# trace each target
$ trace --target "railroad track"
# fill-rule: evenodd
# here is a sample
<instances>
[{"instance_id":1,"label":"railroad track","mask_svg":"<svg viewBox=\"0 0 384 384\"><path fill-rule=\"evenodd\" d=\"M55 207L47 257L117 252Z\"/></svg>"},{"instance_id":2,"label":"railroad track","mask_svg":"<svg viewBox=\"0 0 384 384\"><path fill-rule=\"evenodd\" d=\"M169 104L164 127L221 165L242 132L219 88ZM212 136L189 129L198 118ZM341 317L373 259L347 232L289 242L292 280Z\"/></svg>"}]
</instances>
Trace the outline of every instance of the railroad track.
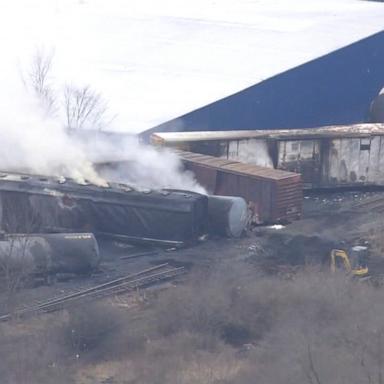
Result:
<instances>
[{"instance_id":1,"label":"railroad track","mask_svg":"<svg viewBox=\"0 0 384 384\"><path fill-rule=\"evenodd\" d=\"M360 209L363 210L374 210L375 212L382 213L384 212L384 198L383 196L379 196L377 197L368 199L368 200L356 204L354 208Z\"/></svg>"},{"instance_id":2,"label":"railroad track","mask_svg":"<svg viewBox=\"0 0 384 384\"><path fill-rule=\"evenodd\" d=\"M179 267L176 268L170 267L168 263L166 263L132 274L109 281L105 283L64 295L54 297L41 302L37 302L30 306L25 307L10 313L0 316L0 321L6 321L14 317L23 317L34 314L51 312L63 309L73 304L87 300L93 300L103 298L109 296L117 295L131 291L141 287L145 287L155 283L173 278L185 272L185 267Z\"/></svg>"}]
</instances>

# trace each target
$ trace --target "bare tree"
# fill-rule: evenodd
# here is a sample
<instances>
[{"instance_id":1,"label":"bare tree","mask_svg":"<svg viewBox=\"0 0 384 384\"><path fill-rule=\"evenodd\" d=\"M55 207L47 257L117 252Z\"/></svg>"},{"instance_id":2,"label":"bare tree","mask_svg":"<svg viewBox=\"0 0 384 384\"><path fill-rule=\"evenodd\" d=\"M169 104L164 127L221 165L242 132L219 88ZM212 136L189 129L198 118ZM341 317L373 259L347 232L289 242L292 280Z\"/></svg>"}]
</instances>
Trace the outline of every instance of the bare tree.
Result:
<instances>
[{"instance_id":1,"label":"bare tree","mask_svg":"<svg viewBox=\"0 0 384 384\"><path fill-rule=\"evenodd\" d=\"M7 234L1 232L0 247L0 283L4 294L6 310L10 311L15 304L15 293L26 285L32 276L35 266L33 257L30 251L30 234L39 230L41 224L38 216L33 209L33 205L30 200L21 194L16 195L11 193L6 193L2 195L2 228Z\"/></svg>"},{"instance_id":2,"label":"bare tree","mask_svg":"<svg viewBox=\"0 0 384 384\"><path fill-rule=\"evenodd\" d=\"M79 87L75 85L65 85L63 95L63 104L59 105L58 100L60 95L56 93L51 80L51 75L54 55L52 51L48 53L40 49L33 55L29 71L26 76L22 74L22 79L27 89L31 89L35 94L39 100L44 111L48 116L55 117L59 114L63 113L65 119L65 123L68 129L80 129L85 128L98 129L102 129L109 125L116 116L108 117L108 105L103 97L89 86Z\"/></svg>"},{"instance_id":3,"label":"bare tree","mask_svg":"<svg viewBox=\"0 0 384 384\"><path fill-rule=\"evenodd\" d=\"M32 256L28 250L28 246L29 238L26 236L7 236L4 240L0 242L0 280L5 298L4 308L8 311L15 307L15 295L18 290L24 287L24 286L30 277L34 267Z\"/></svg>"},{"instance_id":4,"label":"bare tree","mask_svg":"<svg viewBox=\"0 0 384 384\"><path fill-rule=\"evenodd\" d=\"M32 59L31 68L29 74L29 83L33 90L39 98L42 104L45 111L48 115L55 115L57 111L56 97L49 80L50 78L50 73L52 68L53 54L52 52L48 54L41 50L37 50L34 55Z\"/></svg>"},{"instance_id":5,"label":"bare tree","mask_svg":"<svg viewBox=\"0 0 384 384\"><path fill-rule=\"evenodd\" d=\"M33 56L32 65L31 69L30 76L31 83L34 89L38 93L42 93L46 87L48 79L48 75L51 69L53 54L45 55L42 51L38 50Z\"/></svg>"},{"instance_id":6,"label":"bare tree","mask_svg":"<svg viewBox=\"0 0 384 384\"><path fill-rule=\"evenodd\" d=\"M88 86L80 87L66 85L64 92L64 102L67 127L70 129L80 129L84 128L101 129L108 125L112 121L107 119L108 106L106 102L99 93L96 92Z\"/></svg>"},{"instance_id":7,"label":"bare tree","mask_svg":"<svg viewBox=\"0 0 384 384\"><path fill-rule=\"evenodd\" d=\"M4 279L5 289L11 293L22 287L24 281L26 277L31 271L31 262L27 248L29 239L26 237L11 237L6 239L6 246L1 248L0 253L0 274Z\"/></svg>"}]
</instances>

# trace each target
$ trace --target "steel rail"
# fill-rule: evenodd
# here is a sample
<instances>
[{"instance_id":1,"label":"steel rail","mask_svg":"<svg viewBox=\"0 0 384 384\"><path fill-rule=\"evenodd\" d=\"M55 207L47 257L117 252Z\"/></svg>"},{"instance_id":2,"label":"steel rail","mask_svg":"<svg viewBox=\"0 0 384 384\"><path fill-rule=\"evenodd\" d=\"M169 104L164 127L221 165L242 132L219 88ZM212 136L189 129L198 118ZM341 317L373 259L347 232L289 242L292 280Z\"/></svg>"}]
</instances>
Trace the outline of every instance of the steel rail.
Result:
<instances>
[{"instance_id":1,"label":"steel rail","mask_svg":"<svg viewBox=\"0 0 384 384\"><path fill-rule=\"evenodd\" d=\"M93 296L99 298L114 294L118 294L134 289L138 288L156 281L163 280L167 278L175 276L179 274L184 271L184 267L181 267L155 273L148 276L143 277L131 281L121 282L120 284L109 287L106 287L99 290L94 290L72 298L54 302L50 302L44 303L38 309L44 311L49 308L57 306L80 299Z\"/></svg>"},{"instance_id":2,"label":"steel rail","mask_svg":"<svg viewBox=\"0 0 384 384\"><path fill-rule=\"evenodd\" d=\"M79 291L75 293L59 297L55 297L35 305L29 306L11 313L0 316L0 321L6 321L15 316L19 316L21 317L25 315L43 312L51 312L65 308L65 305L72 303L77 300L88 298L100 298L111 295L116 294L116 295L136 289L140 287L146 286L156 282L174 277L185 272L185 268L181 267L168 269L160 272L158 270L167 267L168 263L159 265L112 281Z\"/></svg>"},{"instance_id":3,"label":"steel rail","mask_svg":"<svg viewBox=\"0 0 384 384\"><path fill-rule=\"evenodd\" d=\"M151 272L168 266L168 263L164 263L157 266L146 269L133 274L130 274L126 276L112 280L108 282L95 286L82 290L76 292L68 295L62 296L58 296L51 299L48 301L53 303L56 301L60 301L73 298L77 296L86 294L86 293L101 289L105 287L116 285L128 280ZM47 304L49 302L45 301L39 305Z\"/></svg>"}]
</instances>

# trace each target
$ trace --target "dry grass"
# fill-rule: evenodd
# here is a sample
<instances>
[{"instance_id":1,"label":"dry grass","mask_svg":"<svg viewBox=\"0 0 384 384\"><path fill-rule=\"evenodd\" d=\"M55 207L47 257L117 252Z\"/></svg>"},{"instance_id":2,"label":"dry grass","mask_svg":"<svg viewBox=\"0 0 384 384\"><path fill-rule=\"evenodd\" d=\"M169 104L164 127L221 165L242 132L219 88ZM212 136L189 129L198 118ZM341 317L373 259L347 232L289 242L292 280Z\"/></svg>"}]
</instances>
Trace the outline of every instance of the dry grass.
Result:
<instances>
[{"instance_id":1,"label":"dry grass","mask_svg":"<svg viewBox=\"0 0 384 384\"><path fill-rule=\"evenodd\" d=\"M381 320L384 313L384 289L353 282L342 275L333 276L317 271L308 271L295 275L291 280L258 276L247 264L234 268L224 266L217 268L214 273L195 274L185 285L159 293L159 298L147 298L143 310L133 310L110 300L75 308L71 311L39 317L28 321L0 325L0 375L4 384L25 384L66 383L185 384L206 383L211 384L292 383L379 384L384 374L384 327Z\"/></svg>"}]
</instances>

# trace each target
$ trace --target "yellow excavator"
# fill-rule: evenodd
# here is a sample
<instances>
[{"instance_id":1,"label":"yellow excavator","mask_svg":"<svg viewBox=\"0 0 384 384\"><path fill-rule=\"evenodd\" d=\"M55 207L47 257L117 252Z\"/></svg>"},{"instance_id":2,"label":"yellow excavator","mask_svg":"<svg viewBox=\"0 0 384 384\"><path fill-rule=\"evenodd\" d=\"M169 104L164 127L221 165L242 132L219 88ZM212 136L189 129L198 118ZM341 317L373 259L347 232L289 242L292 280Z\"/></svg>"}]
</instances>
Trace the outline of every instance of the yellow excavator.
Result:
<instances>
[{"instance_id":1,"label":"yellow excavator","mask_svg":"<svg viewBox=\"0 0 384 384\"><path fill-rule=\"evenodd\" d=\"M337 249L333 249L331 252L331 272L334 272L338 269L343 269L352 276L361 278L364 277L368 277L369 273L368 264L368 248L364 246L359 246L359 245L351 248L350 252L348 254L345 250Z\"/></svg>"}]
</instances>

